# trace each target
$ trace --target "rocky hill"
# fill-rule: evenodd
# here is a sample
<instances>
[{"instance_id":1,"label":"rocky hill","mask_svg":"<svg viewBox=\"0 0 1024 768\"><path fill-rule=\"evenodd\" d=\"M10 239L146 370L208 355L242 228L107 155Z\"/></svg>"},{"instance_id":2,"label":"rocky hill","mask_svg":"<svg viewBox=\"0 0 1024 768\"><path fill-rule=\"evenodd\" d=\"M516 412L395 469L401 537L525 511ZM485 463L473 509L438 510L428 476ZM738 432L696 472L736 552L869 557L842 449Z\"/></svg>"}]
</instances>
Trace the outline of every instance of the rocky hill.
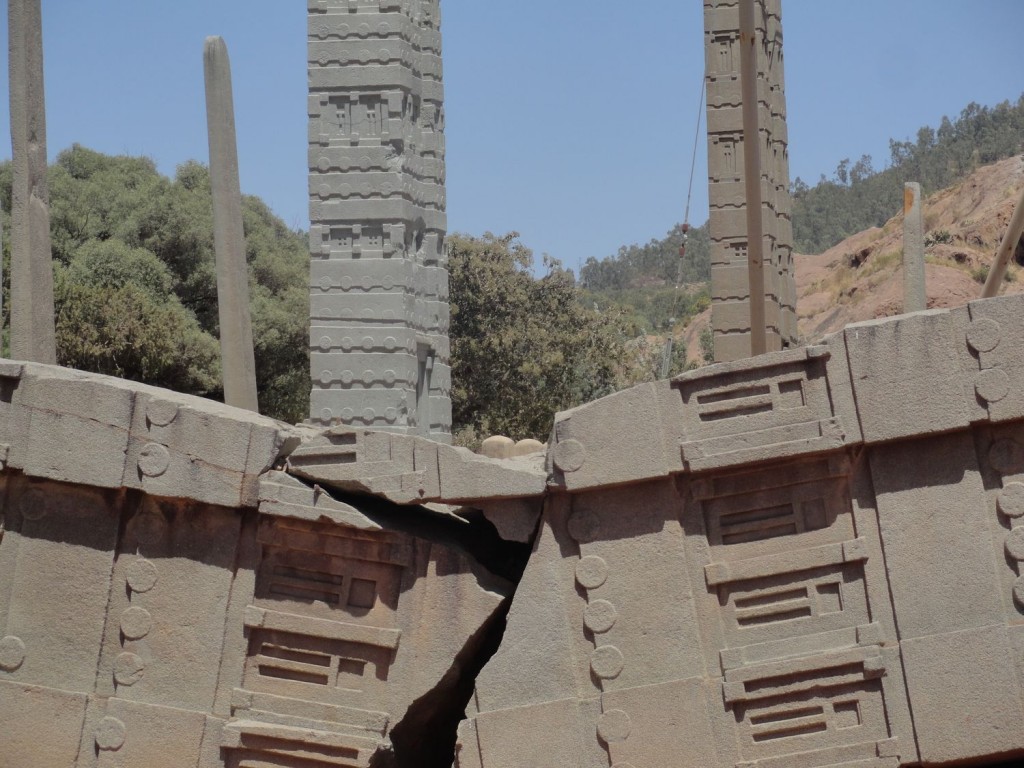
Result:
<instances>
[{"instance_id":1,"label":"rocky hill","mask_svg":"<svg viewBox=\"0 0 1024 768\"><path fill-rule=\"evenodd\" d=\"M1019 155L977 169L962 182L927 197L924 202L928 308L956 307L977 298L1024 184L1024 157ZM849 237L819 255L796 255L799 327L802 338L810 343L853 322L900 314L902 305L903 283L900 267L902 254L903 214L901 210L881 227L870 228ZM685 332L688 359L700 360L699 337L710 321L710 310L696 317ZM1024 263L1024 248L1018 247L1003 293L1024 293L1024 272L1018 273L1018 267Z\"/></svg>"}]
</instances>

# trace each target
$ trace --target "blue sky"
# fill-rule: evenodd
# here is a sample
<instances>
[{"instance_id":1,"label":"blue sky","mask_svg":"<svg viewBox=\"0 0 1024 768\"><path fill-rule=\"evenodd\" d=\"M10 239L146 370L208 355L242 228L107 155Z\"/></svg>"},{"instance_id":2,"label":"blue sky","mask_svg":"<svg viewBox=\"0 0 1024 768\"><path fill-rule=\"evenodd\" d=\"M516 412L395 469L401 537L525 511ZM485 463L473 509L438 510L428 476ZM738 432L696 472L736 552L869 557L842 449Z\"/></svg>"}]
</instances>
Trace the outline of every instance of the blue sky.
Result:
<instances>
[{"instance_id":1,"label":"blue sky","mask_svg":"<svg viewBox=\"0 0 1024 768\"><path fill-rule=\"evenodd\" d=\"M443 0L447 107L449 229L475 234L516 230L539 257L544 251L574 267L590 256L609 256L621 245L658 238L683 218L703 66L702 7L700 0L515 0ZM187 158L207 159L201 50L206 34L224 35L232 57L243 191L261 196L291 226L307 228L305 7L295 0L176 0L172 3L119 0L43 0L50 157L74 142L108 153L145 154L169 175ZM1024 1L1008 0L783 0L791 171L812 184L844 158L871 154L878 169L887 163L889 138L913 138L918 128L955 115L970 101L991 105L1024 93L1024 66L1019 58ZM700 141L690 222L700 224L707 218L706 145ZM0 157L10 157L7 77L0 84ZM6 22L0 44L6 50Z\"/></svg>"}]
</instances>

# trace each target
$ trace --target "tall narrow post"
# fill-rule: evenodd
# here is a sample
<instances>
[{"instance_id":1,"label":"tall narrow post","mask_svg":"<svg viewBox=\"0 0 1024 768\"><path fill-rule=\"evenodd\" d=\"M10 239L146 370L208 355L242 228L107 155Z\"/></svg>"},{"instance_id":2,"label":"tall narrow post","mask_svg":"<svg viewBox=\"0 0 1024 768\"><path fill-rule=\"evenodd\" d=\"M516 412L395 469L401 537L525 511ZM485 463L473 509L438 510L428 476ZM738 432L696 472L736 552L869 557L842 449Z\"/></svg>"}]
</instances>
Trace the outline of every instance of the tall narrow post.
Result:
<instances>
[{"instance_id":1,"label":"tall narrow post","mask_svg":"<svg viewBox=\"0 0 1024 768\"><path fill-rule=\"evenodd\" d=\"M204 61L216 259L221 351L225 402L230 405L258 412L258 407L244 232L243 227L230 64L226 45L221 37L208 37L205 43Z\"/></svg>"},{"instance_id":2,"label":"tall narrow post","mask_svg":"<svg viewBox=\"0 0 1024 768\"><path fill-rule=\"evenodd\" d=\"M767 352L763 241L763 232L758 82L758 39L755 20L755 0L740 0L740 44L745 190L751 343L751 355L755 356Z\"/></svg>"},{"instance_id":3,"label":"tall narrow post","mask_svg":"<svg viewBox=\"0 0 1024 768\"><path fill-rule=\"evenodd\" d=\"M982 292L982 298L989 298L997 296L1006 273L1009 261L1024 233L1024 190L1022 190L1021 195L1013 214L1007 230L1001 243Z\"/></svg>"},{"instance_id":4,"label":"tall narrow post","mask_svg":"<svg viewBox=\"0 0 1024 768\"><path fill-rule=\"evenodd\" d=\"M40 0L9 0L9 63L11 131L13 158L11 257L11 358L56 364L53 280L49 216L42 34Z\"/></svg>"},{"instance_id":5,"label":"tall narrow post","mask_svg":"<svg viewBox=\"0 0 1024 768\"><path fill-rule=\"evenodd\" d=\"M2 295L3 267L2 258L3 232L2 221L2 205L0 205L0 328L2 328L3 300Z\"/></svg>"},{"instance_id":6,"label":"tall narrow post","mask_svg":"<svg viewBox=\"0 0 1024 768\"><path fill-rule=\"evenodd\" d=\"M924 231L920 183L909 182L905 184L904 201L904 237L903 260L904 296L904 313L926 310L927 306L924 252Z\"/></svg>"}]
</instances>

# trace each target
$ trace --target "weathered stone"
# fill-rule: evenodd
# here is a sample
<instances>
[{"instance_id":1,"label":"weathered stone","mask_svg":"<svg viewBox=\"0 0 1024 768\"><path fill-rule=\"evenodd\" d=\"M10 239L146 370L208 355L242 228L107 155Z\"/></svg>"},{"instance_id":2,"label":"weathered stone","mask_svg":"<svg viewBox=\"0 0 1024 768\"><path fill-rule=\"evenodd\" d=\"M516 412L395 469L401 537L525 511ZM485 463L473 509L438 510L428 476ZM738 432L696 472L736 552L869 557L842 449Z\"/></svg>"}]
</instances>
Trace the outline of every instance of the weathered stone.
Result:
<instances>
[{"instance_id":1,"label":"weathered stone","mask_svg":"<svg viewBox=\"0 0 1024 768\"><path fill-rule=\"evenodd\" d=\"M446 228L444 114L439 0L354 4L346 0L318 0L309 4L309 165L311 280L311 422L325 426L365 427L450 442L451 421L447 255L443 246Z\"/></svg>"},{"instance_id":2,"label":"weathered stone","mask_svg":"<svg viewBox=\"0 0 1024 768\"><path fill-rule=\"evenodd\" d=\"M762 270L755 274L748 265L748 227L744 183L749 173L744 167L744 124L742 115L740 10L742 4L733 0L705 0L705 28L709 187L709 222L712 245L712 271L711 288L715 310L711 326L715 336L715 360L728 361L751 355L749 290L751 276L764 278L767 351L775 351L797 344L795 271L792 253L792 227L790 217L788 152L781 16L777 0L754 0L756 70L758 74L757 104L752 106L760 142L759 163L763 256ZM728 314L719 311L718 301L730 301Z\"/></svg>"},{"instance_id":3,"label":"weathered stone","mask_svg":"<svg viewBox=\"0 0 1024 768\"><path fill-rule=\"evenodd\" d=\"M44 90L42 29L40 0L11 0L8 4L9 40L10 111L13 160L11 219L11 355L16 359L52 364L56 362L53 283L50 234L45 105Z\"/></svg>"},{"instance_id":4,"label":"weathered stone","mask_svg":"<svg viewBox=\"0 0 1024 768\"><path fill-rule=\"evenodd\" d=\"M489 458L498 459L509 458L516 443L510 438L503 436L492 436L483 440L479 452L480 454Z\"/></svg>"},{"instance_id":5,"label":"weathered stone","mask_svg":"<svg viewBox=\"0 0 1024 768\"><path fill-rule=\"evenodd\" d=\"M1024 754L1024 576L1024 400L1015 385L1024 369L1024 296L1015 296L849 327L818 345L724 363L631 389L557 415L550 442L497 440L497 459L416 436L373 430L295 428L225 405L129 382L32 363L0 364L0 764L81 766L448 766L463 768L699 766L761 768L983 764ZM323 70L345 61L363 87L350 107L376 91L369 73L420 80L402 87L440 104L436 3L310 1L312 84L329 88ZM322 368L323 387L422 382L419 368L373 370L372 355L417 354L419 334L394 322L357 338L324 325L317 355L348 354L348 368ZM388 143L350 131L348 147L322 146L320 199L336 216L376 216L394 201L385 195L370 209L350 185L387 157ZM409 260L381 258L368 270L325 268L319 276L323 291L416 286ZM728 68L737 0L705 0L714 72ZM360 421L400 430L417 426L391 414L387 389L365 389ZM709 95L718 129L734 128L736 84L723 77ZM785 144L780 91L763 88L761 110ZM784 335L785 279L767 273L765 289L780 299L768 317ZM779 0L757 0L758 37L778 29ZM417 155L417 175L440 182L444 168ZM412 185L416 205L432 212L429 185ZM723 342L743 341L742 318L735 314ZM374 302L352 299L354 311L375 312ZM733 263L718 246L716 267ZM450 374L436 362L433 383Z\"/></svg>"},{"instance_id":6,"label":"weathered stone","mask_svg":"<svg viewBox=\"0 0 1024 768\"><path fill-rule=\"evenodd\" d=\"M205 42L204 63L215 247L216 253L219 321L222 365L225 402L229 405L258 412L256 378L249 296L249 283L242 213L230 62L226 45L221 37L209 37Z\"/></svg>"},{"instance_id":7,"label":"weathered stone","mask_svg":"<svg viewBox=\"0 0 1024 768\"><path fill-rule=\"evenodd\" d=\"M904 312L917 312L927 308L927 301L925 277L925 247L922 198L920 183L909 182L904 184L904 237L903 250Z\"/></svg>"}]
</instances>

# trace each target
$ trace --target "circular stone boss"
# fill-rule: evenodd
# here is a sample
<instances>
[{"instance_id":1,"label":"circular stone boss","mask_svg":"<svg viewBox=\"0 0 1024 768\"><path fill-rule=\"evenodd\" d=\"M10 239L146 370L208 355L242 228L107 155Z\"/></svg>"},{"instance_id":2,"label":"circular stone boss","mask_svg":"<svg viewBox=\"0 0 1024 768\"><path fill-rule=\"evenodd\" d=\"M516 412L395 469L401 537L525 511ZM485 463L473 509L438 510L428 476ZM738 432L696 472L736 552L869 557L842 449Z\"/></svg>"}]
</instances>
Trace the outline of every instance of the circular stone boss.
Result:
<instances>
[{"instance_id":1,"label":"circular stone boss","mask_svg":"<svg viewBox=\"0 0 1024 768\"><path fill-rule=\"evenodd\" d=\"M608 574L608 566L606 561L602 557L592 555L581 558L576 567L576 579L580 586L590 590L599 588L606 582Z\"/></svg>"}]
</instances>

